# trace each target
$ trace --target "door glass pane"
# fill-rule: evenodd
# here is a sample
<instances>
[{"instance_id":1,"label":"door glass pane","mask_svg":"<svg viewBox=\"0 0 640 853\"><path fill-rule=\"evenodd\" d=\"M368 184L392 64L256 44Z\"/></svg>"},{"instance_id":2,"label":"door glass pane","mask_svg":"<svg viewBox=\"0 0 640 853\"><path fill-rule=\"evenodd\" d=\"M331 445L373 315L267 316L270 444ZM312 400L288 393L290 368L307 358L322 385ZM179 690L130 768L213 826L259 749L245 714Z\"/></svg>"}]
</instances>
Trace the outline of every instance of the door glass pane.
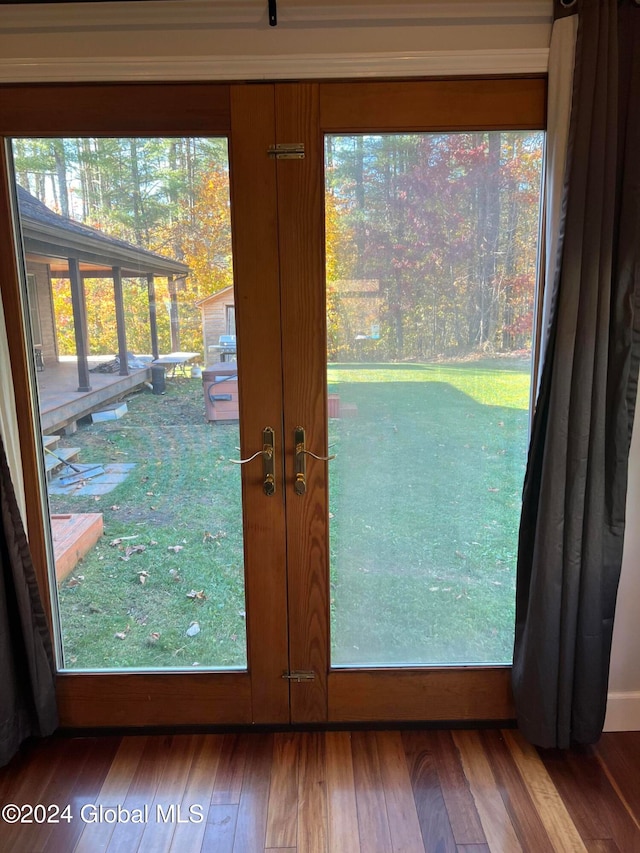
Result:
<instances>
[{"instance_id":1,"label":"door glass pane","mask_svg":"<svg viewBox=\"0 0 640 853\"><path fill-rule=\"evenodd\" d=\"M527 444L542 145L542 133L501 132L327 136L325 144L329 442L336 459L330 465L331 649L333 666L425 664L508 663L512 656L517 535Z\"/></svg>"},{"instance_id":2,"label":"door glass pane","mask_svg":"<svg viewBox=\"0 0 640 853\"><path fill-rule=\"evenodd\" d=\"M29 280L30 318L39 317L39 329L33 332L34 360L55 565L61 665L67 669L246 668L246 658L242 513L240 471L228 461L238 455L238 385L235 338L227 336L225 307L233 304L227 139L217 138L85 138L45 139L13 139L13 154L26 274Z\"/></svg>"}]
</instances>

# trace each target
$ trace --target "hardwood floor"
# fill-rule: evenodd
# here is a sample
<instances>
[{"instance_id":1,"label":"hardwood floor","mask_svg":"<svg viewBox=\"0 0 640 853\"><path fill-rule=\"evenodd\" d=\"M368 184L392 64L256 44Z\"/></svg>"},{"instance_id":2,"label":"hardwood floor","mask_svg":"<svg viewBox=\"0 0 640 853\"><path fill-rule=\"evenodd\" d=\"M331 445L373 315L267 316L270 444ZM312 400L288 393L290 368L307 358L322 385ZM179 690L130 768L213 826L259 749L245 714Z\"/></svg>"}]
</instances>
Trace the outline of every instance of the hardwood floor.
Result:
<instances>
[{"instance_id":1,"label":"hardwood floor","mask_svg":"<svg viewBox=\"0 0 640 853\"><path fill-rule=\"evenodd\" d=\"M23 853L82 853L152 851L239 853L271 851L275 853L448 853L587 851L591 853L630 853L640 850L640 732L605 734L597 746L565 752L535 750L513 730L407 730L165 735L116 737L56 738L28 745L0 774L0 805L5 806L0 826L0 851ZM39 804L46 809L21 812L34 823L8 823L12 813L7 805ZM36 822L57 816L58 823Z\"/></svg>"}]
</instances>

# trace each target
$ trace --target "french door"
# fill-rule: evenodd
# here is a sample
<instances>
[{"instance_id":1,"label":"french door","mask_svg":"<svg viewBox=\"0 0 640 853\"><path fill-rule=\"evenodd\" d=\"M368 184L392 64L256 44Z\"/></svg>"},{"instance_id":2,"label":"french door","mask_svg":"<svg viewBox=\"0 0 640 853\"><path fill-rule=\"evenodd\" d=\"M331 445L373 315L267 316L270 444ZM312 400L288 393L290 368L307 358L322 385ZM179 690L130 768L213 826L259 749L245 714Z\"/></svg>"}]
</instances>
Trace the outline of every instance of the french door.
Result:
<instances>
[{"instance_id":1,"label":"french door","mask_svg":"<svg viewBox=\"0 0 640 853\"><path fill-rule=\"evenodd\" d=\"M220 590L220 534L186 523L178 546L149 533L144 560L158 544L182 558L198 536L207 547L197 571L185 560L171 575L197 578L166 611L183 613L185 592L202 615L180 623L182 634L158 665L80 666L65 649L64 581L54 579L48 492L37 410L44 380L20 324L8 328L20 426L32 549L55 631L60 620L58 695L64 725L270 724L410 720L501 719L511 717L508 646L512 629L514 528L525 453L533 291L541 129L544 125L544 81L533 79L399 83L295 83L230 85L32 86L0 88L0 125L5 138L2 174L2 289L7 317L29 317L25 279L37 258L87 297L82 282L98 272L97 254L62 272L56 264L70 252L45 250L44 238L29 244L10 165L19 139L218 139L226 145L236 322L239 450L232 521L240 542L236 564L242 597L230 600ZM190 485L188 499L212 512L221 468L232 468L221 449L228 424L208 422L203 431L204 457L219 465ZM200 659L190 642L217 625L215 607L242 621L231 637L246 633L245 657ZM139 636L141 651L164 640L144 616L144 630L121 624L122 645ZM219 362L202 375L211 406L228 401L210 389L229 374ZM169 582L161 569L145 570L134 572L145 591ZM121 280L116 244L105 268ZM143 275L143 262L130 255L128 276ZM147 257L159 276L169 262ZM139 608L128 607L122 619L136 620ZM114 491L112 515L121 511Z\"/></svg>"}]
</instances>

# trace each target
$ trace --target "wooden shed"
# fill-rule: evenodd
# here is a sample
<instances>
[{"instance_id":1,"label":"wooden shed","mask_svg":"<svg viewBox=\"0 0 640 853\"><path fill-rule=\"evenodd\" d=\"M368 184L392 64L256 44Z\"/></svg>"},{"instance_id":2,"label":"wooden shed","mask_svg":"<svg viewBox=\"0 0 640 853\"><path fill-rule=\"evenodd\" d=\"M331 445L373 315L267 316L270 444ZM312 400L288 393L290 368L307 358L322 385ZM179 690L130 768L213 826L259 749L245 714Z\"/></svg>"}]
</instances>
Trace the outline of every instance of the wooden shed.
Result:
<instances>
[{"instance_id":1,"label":"wooden shed","mask_svg":"<svg viewBox=\"0 0 640 853\"><path fill-rule=\"evenodd\" d=\"M235 321L234 286L229 286L195 303L201 311L204 349L205 355L210 352L209 348L218 344L221 336L236 334ZM215 356L212 360L219 361L219 357Z\"/></svg>"}]
</instances>

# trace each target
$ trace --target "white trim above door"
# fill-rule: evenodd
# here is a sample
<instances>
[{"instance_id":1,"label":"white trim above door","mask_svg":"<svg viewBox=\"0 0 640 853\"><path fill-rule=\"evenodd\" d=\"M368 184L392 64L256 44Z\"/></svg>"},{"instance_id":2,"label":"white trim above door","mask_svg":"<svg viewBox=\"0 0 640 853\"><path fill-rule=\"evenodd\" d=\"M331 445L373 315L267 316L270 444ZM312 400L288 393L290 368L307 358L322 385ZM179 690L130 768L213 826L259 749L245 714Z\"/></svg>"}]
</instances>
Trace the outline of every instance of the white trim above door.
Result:
<instances>
[{"instance_id":1,"label":"white trim above door","mask_svg":"<svg viewBox=\"0 0 640 853\"><path fill-rule=\"evenodd\" d=\"M30 57L0 60L0 83L19 82L81 82L239 80L262 80L413 77L533 74L547 73L548 48L529 48L525 49L383 52L376 53L261 55L164 57L114 56L75 58Z\"/></svg>"}]
</instances>

